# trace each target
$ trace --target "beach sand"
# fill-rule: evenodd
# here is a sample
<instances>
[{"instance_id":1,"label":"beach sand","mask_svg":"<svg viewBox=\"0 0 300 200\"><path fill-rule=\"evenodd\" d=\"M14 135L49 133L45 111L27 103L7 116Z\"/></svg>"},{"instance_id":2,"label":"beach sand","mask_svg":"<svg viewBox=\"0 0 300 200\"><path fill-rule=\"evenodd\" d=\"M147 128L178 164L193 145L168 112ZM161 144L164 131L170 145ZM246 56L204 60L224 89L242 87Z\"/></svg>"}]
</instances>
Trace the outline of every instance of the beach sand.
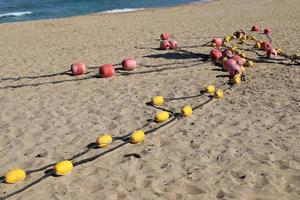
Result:
<instances>
[{"instance_id":1,"label":"beach sand","mask_svg":"<svg viewBox=\"0 0 300 200\"><path fill-rule=\"evenodd\" d=\"M61 177L50 177L11 199L154 199L194 199L295 200L300 198L300 162L299 67L275 64L257 63L253 69L247 69L247 81L236 88L226 91L224 100L216 100L195 111L191 117L183 119L147 136L142 144L129 144L94 161L78 166L68 175ZM215 37L230 34L239 29L247 30L255 24L272 29L273 45L291 54L300 51L300 0L222 0L205 3L185 5L171 8L152 9L130 13L98 14L61 19L5 24L0 25L1 78L31 76L67 71L70 64L76 61L82 61L89 67L95 67L105 63L119 63L124 57L135 57L139 63L165 68L186 66L197 63L196 56L172 51L157 51L159 35L163 32L170 32L182 47L193 52L209 54L210 47L194 47L203 44ZM142 126L155 115L156 110L144 104L153 96L177 97L198 94L200 89L209 84L222 84L228 79L215 76L224 74L208 63L199 62L197 66L129 76L118 76L108 79L91 78L91 79L17 88L6 88L10 86L79 79L82 77L59 76L36 79L6 80L0 82L0 131L0 175L12 168L35 169L70 157L82 151L102 133L108 133L118 137ZM30 175L21 183L14 185L0 184L0 196L11 193L44 175L42 171ZM185 104L197 105L205 101L207 96L192 99L168 102L164 107L177 111ZM104 150L95 148L81 158L86 158ZM140 158L123 156L132 153L140 154ZM139 67L135 72L158 68ZM87 77L97 73L97 67L91 70Z\"/></svg>"}]
</instances>

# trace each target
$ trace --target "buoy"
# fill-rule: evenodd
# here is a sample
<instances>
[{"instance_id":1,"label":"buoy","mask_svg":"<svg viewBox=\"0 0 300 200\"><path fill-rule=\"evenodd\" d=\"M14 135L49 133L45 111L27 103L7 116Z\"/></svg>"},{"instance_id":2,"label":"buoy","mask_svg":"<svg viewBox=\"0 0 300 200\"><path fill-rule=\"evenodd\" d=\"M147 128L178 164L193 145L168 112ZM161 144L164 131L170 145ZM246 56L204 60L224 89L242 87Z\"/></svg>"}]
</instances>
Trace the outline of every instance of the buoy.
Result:
<instances>
[{"instance_id":1,"label":"buoy","mask_svg":"<svg viewBox=\"0 0 300 200\"><path fill-rule=\"evenodd\" d=\"M267 51L267 57L271 59L276 59L277 55L277 53L276 49L273 48L269 48Z\"/></svg>"},{"instance_id":2,"label":"buoy","mask_svg":"<svg viewBox=\"0 0 300 200\"><path fill-rule=\"evenodd\" d=\"M214 38L212 41L212 45L215 46L219 47L220 46L224 43L223 42L221 38Z\"/></svg>"},{"instance_id":3,"label":"buoy","mask_svg":"<svg viewBox=\"0 0 300 200\"><path fill-rule=\"evenodd\" d=\"M98 146L98 147L102 148L107 147L111 144L112 140L112 136L108 134L104 134L100 136L99 136L96 141L96 142Z\"/></svg>"},{"instance_id":4,"label":"buoy","mask_svg":"<svg viewBox=\"0 0 300 200\"><path fill-rule=\"evenodd\" d=\"M240 57L242 58L246 58L246 54L244 53L240 53Z\"/></svg>"},{"instance_id":5,"label":"buoy","mask_svg":"<svg viewBox=\"0 0 300 200\"><path fill-rule=\"evenodd\" d=\"M123 70L127 70L128 71L133 70L137 67L137 63L136 60L135 60L132 58L127 58L123 60L122 63L122 68Z\"/></svg>"},{"instance_id":6,"label":"buoy","mask_svg":"<svg viewBox=\"0 0 300 200\"><path fill-rule=\"evenodd\" d=\"M211 94L209 95L213 95L215 91L215 86L213 85L209 85L205 87L205 92Z\"/></svg>"},{"instance_id":7,"label":"buoy","mask_svg":"<svg viewBox=\"0 0 300 200\"><path fill-rule=\"evenodd\" d=\"M69 173L73 168L73 165L71 161L65 160L66 161L61 161L55 164L54 169L54 173L57 175L65 175Z\"/></svg>"},{"instance_id":8,"label":"buoy","mask_svg":"<svg viewBox=\"0 0 300 200\"><path fill-rule=\"evenodd\" d=\"M224 55L222 56L226 56L228 58L232 58L234 56L234 52L232 50L228 49L224 50L222 54Z\"/></svg>"},{"instance_id":9,"label":"buoy","mask_svg":"<svg viewBox=\"0 0 300 200\"><path fill-rule=\"evenodd\" d=\"M253 28L251 30L255 32L258 32L259 30L259 25L255 25L251 27Z\"/></svg>"},{"instance_id":10,"label":"buoy","mask_svg":"<svg viewBox=\"0 0 300 200\"><path fill-rule=\"evenodd\" d=\"M212 51L211 49L210 56L212 59L212 60L216 61L217 60L221 57L222 57L222 52L218 49L213 49Z\"/></svg>"},{"instance_id":11,"label":"buoy","mask_svg":"<svg viewBox=\"0 0 300 200\"><path fill-rule=\"evenodd\" d=\"M166 111L161 111L157 113L156 113L155 117L155 121L158 122L162 122L166 121L169 117L169 113Z\"/></svg>"},{"instance_id":12,"label":"buoy","mask_svg":"<svg viewBox=\"0 0 300 200\"><path fill-rule=\"evenodd\" d=\"M155 96L153 97L152 97L151 101L152 105L159 106L163 104L164 103L164 99L163 96Z\"/></svg>"},{"instance_id":13,"label":"buoy","mask_svg":"<svg viewBox=\"0 0 300 200\"><path fill-rule=\"evenodd\" d=\"M178 47L177 41L173 40L169 41L169 42L171 50L172 49L177 49Z\"/></svg>"},{"instance_id":14,"label":"buoy","mask_svg":"<svg viewBox=\"0 0 300 200\"><path fill-rule=\"evenodd\" d=\"M136 130L138 131L134 131L131 136L131 143L135 144L138 143L142 142L144 140L145 136L144 132L141 130Z\"/></svg>"},{"instance_id":15,"label":"buoy","mask_svg":"<svg viewBox=\"0 0 300 200\"><path fill-rule=\"evenodd\" d=\"M223 90L219 89L216 91L215 92L214 97L217 98L223 98L224 97Z\"/></svg>"},{"instance_id":16,"label":"buoy","mask_svg":"<svg viewBox=\"0 0 300 200\"><path fill-rule=\"evenodd\" d=\"M277 48L275 49L278 55L282 54L282 50L279 48Z\"/></svg>"},{"instance_id":17,"label":"buoy","mask_svg":"<svg viewBox=\"0 0 300 200\"><path fill-rule=\"evenodd\" d=\"M265 28L267 29L264 29L264 34L268 35L269 34L273 31L269 28Z\"/></svg>"},{"instance_id":18,"label":"buoy","mask_svg":"<svg viewBox=\"0 0 300 200\"><path fill-rule=\"evenodd\" d=\"M245 64L246 67L253 67L254 66L254 62L250 60L247 60Z\"/></svg>"},{"instance_id":19,"label":"buoy","mask_svg":"<svg viewBox=\"0 0 300 200\"><path fill-rule=\"evenodd\" d=\"M26 175L26 172L24 170L20 169L13 169L9 171L4 175L5 184L6 183L11 184L15 184L21 182L25 179Z\"/></svg>"},{"instance_id":20,"label":"buoy","mask_svg":"<svg viewBox=\"0 0 300 200\"><path fill-rule=\"evenodd\" d=\"M245 73L245 68L242 64L242 66L240 66L240 74Z\"/></svg>"},{"instance_id":21,"label":"buoy","mask_svg":"<svg viewBox=\"0 0 300 200\"><path fill-rule=\"evenodd\" d=\"M99 73L101 77L106 78L114 76L115 70L112 64L104 64L100 66L99 69Z\"/></svg>"},{"instance_id":22,"label":"buoy","mask_svg":"<svg viewBox=\"0 0 300 200\"><path fill-rule=\"evenodd\" d=\"M188 105L184 105L186 106L183 106L181 110L181 114L186 117L193 115L192 114L192 107Z\"/></svg>"},{"instance_id":23,"label":"buoy","mask_svg":"<svg viewBox=\"0 0 300 200\"><path fill-rule=\"evenodd\" d=\"M255 46L254 47L258 49L261 49L261 43L260 42L256 42Z\"/></svg>"},{"instance_id":24,"label":"buoy","mask_svg":"<svg viewBox=\"0 0 300 200\"><path fill-rule=\"evenodd\" d=\"M72 75L76 76L77 75L81 75L85 73L86 72L86 68L84 64L83 63L79 63L79 62L77 63L73 63L70 68Z\"/></svg>"},{"instance_id":25,"label":"buoy","mask_svg":"<svg viewBox=\"0 0 300 200\"><path fill-rule=\"evenodd\" d=\"M228 58L224 56L220 58L219 61L222 65Z\"/></svg>"},{"instance_id":26,"label":"buoy","mask_svg":"<svg viewBox=\"0 0 300 200\"><path fill-rule=\"evenodd\" d=\"M166 50L170 48L170 44L169 41L165 40L164 40L160 42L160 49L162 50Z\"/></svg>"},{"instance_id":27,"label":"buoy","mask_svg":"<svg viewBox=\"0 0 300 200\"><path fill-rule=\"evenodd\" d=\"M235 74L237 75L234 75L232 79L232 83L238 85L241 83L241 79L240 74Z\"/></svg>"},{"instance_id":28,"label":"buoy","mask_svg":"<svg viewBox=\"0 0 300 200\"><path fill-rule=\"evenodd\" d=\"M163 40L168 40L170 38L170 34L168 33L162 33L160 37L162 41Z\"/></svg>"},{"instance_id":29,"label":"buoy","mask_svg":"<svg viewBox=\"0 0 300 200\"><path fill-rule=\"evenodd\" d=\"M237 63L234 59L230 58L230 59L225 60L223 64L223 69L227 71L234 66L238 64Z\"/></svg>"},{"instance_id":30,"label":"buoy","mask_svg":"<svg viewBox=\"0 0 300 200\"><path fill-rule=\"evenodd\" d=\"M237 63L237 64L241 66L242 65L244 64L244 60L242 59L243 58L238 55L234 55L233 58Z\"/></svg>"},{"instance_id":31,"label":"buoy","mask_svg":"<svg viewBox=\"0 0 300 200\"><path fill-rule=\"evenodd\" d=\"M238 46L235 44L233 44L231 48L232 51L237 51L238 50Z\"/></svg>"},{"instance_id":32,"label":"buoy","mask_svg":"<svg viewBox=\"0 0 300 200\"><path fill-rule=\"evenodd\" d=\"M227 35L226 35L223 40L225 41L223 42L229 42L231 40L231 36Z\"/></svg>"},{"instance_id":33,"label":"buoy","mask_svg":"<svg viewBox=\"0 0 300 200\"><path fill-rule=\"evenodd\" d=\"M236 65L230 66L229 71L228 69L229 75L230 77L231 75L231 77L235 75L235 74L239 74L240 72L240 67L237 63Z\"/></svg>"},{"instance_id":34,"label":"buoy","mask_svg":"<svg viewBox=\"0 0 300 200\"><path fill-rule=\"evenodd\" d=\"M269 42L267 41L263 41L261 44L261 48L266 51L267 50L270 48L271 48L271 46Z\"/></svg>"}]
</instances>

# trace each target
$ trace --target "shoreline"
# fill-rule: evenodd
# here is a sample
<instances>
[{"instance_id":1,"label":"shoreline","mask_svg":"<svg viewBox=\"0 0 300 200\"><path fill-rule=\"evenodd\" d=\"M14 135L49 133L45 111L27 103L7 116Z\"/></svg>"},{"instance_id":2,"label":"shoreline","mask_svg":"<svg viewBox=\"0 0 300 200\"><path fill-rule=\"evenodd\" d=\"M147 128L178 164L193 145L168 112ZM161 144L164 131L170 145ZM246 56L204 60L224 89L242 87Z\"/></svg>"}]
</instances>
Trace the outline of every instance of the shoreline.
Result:
<instances>
[{"instance_id":1,"label":"shoreline","mask_svg":"<svg viewBox=\"0 0 300 200\"><path fill-rule=\"evenodd\" d=\"M40 19L26 20L22 21L4 22L0 23L0 25L5 24L28 22L45 21L60 20L79 17L89 16L111 14L123 14L127 13L144 11L162 9L175 8L179 7L183 7L195 4L203 4L208 3L212 1L217 1L215 0L202 0L204 1L199 0L197 1L188 3L184 3L170 6L157 7L141 8L132 8L114 9L105 11L97 12L93 12L80 15L75 15L62 17L48 18ZM123 11L117 12L112 12L110 11L119 10L123 10L125 9L133 9L135 10L122 12Z\"/></svg>"}]
</instances>

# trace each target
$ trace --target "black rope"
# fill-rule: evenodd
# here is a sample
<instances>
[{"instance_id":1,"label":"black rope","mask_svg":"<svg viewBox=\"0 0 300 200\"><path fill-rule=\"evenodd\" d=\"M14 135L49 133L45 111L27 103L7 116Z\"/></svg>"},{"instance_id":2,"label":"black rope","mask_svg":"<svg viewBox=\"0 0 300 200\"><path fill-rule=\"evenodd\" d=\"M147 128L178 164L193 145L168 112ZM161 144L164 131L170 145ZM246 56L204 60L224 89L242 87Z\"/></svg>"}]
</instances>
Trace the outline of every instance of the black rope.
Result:
<instances>
[{"instance_id":1,"label":"black rope","mask_svg":"<svg viewBox=\"0 0 300 200\"><path fill-rule=\"evenodd\" d=\"M43 180L47 178L53 174L50 173L48 174L46 174L38 179L34 181L20 189L16 191L1 197L0 196L0 200L4 200L16 195L24 191L33 186L37 184Z\"/></svg>"},{"instance_id":2,"label":"black rope","mask_svg":"<svg viewBox=\"0 0 300 200\"><path fill-rule=\"evenodd\" d=\"M93 76L83 77L84 78L71 79L55 81L45 82L29 84L13 85L6 86L0 87L0 91L2 89L13 89L27 87L34 87L43 85L52 84L57 84L67 82L73 82L85 80L95 78L99 76L91 75Z\"/></svg>"},{"instance_id":3,"label":"black rope","mask_svg":"<svg viewBox=\"0 0 300 200\"><path fill-rule=\"evenodd\" d=\"M166 97L165 102L168 102L176 100L182 100L194 98L203 96L205 94L203 89L202 91L201 89L200 94L195 95L191 96L178 97L172 98L167 98Z\"/></svg>"},{"instance_id":4,"label":"black rope","mask_svg":"<svg viewBox=\"0 0 300 200\"><path fill-rule=\"evenodd\" d=\"M33 79L44 78L57 76L64 75L69 75L70 70L67 70L67 71L56 73L44 75L36 76L29 76L19 77L15 77L1 78L0 81L5 81L9 80L16 81L24 79Z\"/></svg>"}]
</instances>

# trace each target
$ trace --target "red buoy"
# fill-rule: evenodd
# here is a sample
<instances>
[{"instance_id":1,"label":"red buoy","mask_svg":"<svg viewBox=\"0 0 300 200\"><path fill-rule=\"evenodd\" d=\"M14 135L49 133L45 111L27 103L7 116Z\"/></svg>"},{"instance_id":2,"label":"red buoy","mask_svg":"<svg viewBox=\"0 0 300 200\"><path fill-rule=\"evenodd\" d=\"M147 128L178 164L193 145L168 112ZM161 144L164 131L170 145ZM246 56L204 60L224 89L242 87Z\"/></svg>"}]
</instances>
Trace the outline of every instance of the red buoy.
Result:
<instances>
[{"instance_id":1,"label":"red buoy","mask_svg":"<svg viewBox=\"0 0 300 200\"><path fill-rule=\"evenodd\" d=\"M231 58L235 55L233 51L229 49L227 49L222 52L223 56L226 56L227 58Z\"/></svg>"},{"instance_id":2,"label":"red buoy","mask_svg":"<svg viewBox=\"0 0 300 200\"><path fill-rule=\"evenodd\" d=\"M104 64L100 66L99 69L99 73L101 77L105 78L112 77L114 75L115 71L115 70L112 64Z\"/></svg>"},{"instance_id":3,"label":"red buoy","mask_svg":"<svg viewBox=\"0 0 300 200\"><path fill-rule=\"evenodd\" d=\"M271 46L269 42L267 41L265 41L261 43L261 48L266 51L270 48L271 48Z\"/></svg>"},{"instance_id":4,"label":"red buoy","mask_svg":"<svg viewBox=\"0 0 300 200\"><path fill-rule=\"evenodd\" d=\"M231 76L232 77L240 72L240 66L237 64L235 65L230 66L229 70L228 68L229 76Z\"/></svg>"},{"instance_id":5,"label":"red buoy","mask_svg":"<svg viewBox=\"0 0 300 200\"><path fill-rule=\"evenodd\" d=\"M173 49L177 49L178 47L178 45L176 41L174 40L170 41L169 40L170 48Z\"/></svg>"},{"instance_id":6,"label":"red buoy","mask_svg":"<svg viewBox=\"0 0 300 200\"><path fill-rule=\"evenodd\" d=\"M269 28L265 28L267 29L264 29L264 34L268 35L269 34L273 31Z\"/></svg>"},{"instance_id":7,"label":"red buoy","mask_svg":"<svg viewBox=\"0 0 300 200\"><path fill-rule=\"evenodd\" d=\"M238 55L234 55L233 58L237 63L237 64L241 66L242 65L243 65L245 61Z\"/></svg>"},{"instance_id":8,"label":"red buoy","mask_svg":"<svg viewBox=\"0 0 300 200\"><path fill-rule=\"evenodd\" d=\"M277 51L273 48L269 48L267 51L267 57L271 59L275 59L277 56Z\"/></svg>"},{"instance_id":9,"label":"red buoy","mask_svg":"<svg viewBox=\"0 0 300 200\"><path fill-rule=\"evenodd\" d=\"M220 38L214 38L212 41L212 43L216 45L217 46L221 46L223 44L223 40Z\"/></svg>"},{"instance_id":10,"label":"red buoy","mask_svg":"<svg viewBox=\"0 0 300 200\"><path fill-rule=\"evenodd\" d=\"M72 75L76 76L77 75L81 75L85 73L86 72L86 68L84 64L83 63L79 63L79 62L77 63L73 63L70 68Z\"/></svg>"},{"instance_id":11,"label":"red buoy","mask_svg":"<svg viewBox=\"0 0 300 200\"><path fill-rule=\"evenodd\" d=\"M252 31L257 32L259 31L259 25L255 25L252 27Z\"/></svg>"},{"instance_id":12,"label":"red buoy","mask_svg":"<svg viewBox=\"0 0 300 200\"><path fill-rule=\"evenodd\" d=\"M212 59L212 60L216 61L217 60L221 57L222 57L222 52L218 49L213 49L212 51L211 49L210 56Z\"/></svg>"},{"instance_id":13,"label":"red buoy","mask_svg":"<svg viewBox=\"0 0 300 200\"><path fill-rule=\"evenodd\" d=\"M129 71L135 69L137 67L137 63L136 60L135 60L132 58L127 58L123 60L122 63L122 68L123 70L127 70Z\"/></svg>"},{"instance_id":14,"label":"red buoy","mask_svg":"<svg viewBox=\"0 0 300 200\"><path fill-rule=\"evenodd\" d=\"M168 40L170 38L170 34L168 33L162 33L160 37L162 41L163 40Z\"/></svg>"},{"instance_id":15,"label":"red buoy","mask_svg":"<svg viewBox=\"0 0 300 200\"><path fill-rule=\"evenodd\" d=\"M225 60L223 63L223 69L227 71L229 71L229 69L233 68L236 64L237 66L237 62L233 59L232 58Z\"/></svg>"},{"instance_id":16,"label":"red buoy","mask_svg":"<svg viewBox=\"0 0 300 200\"><path fill-rule=\"evenodd\" d=\"M160 49L162 50L166 50L170 48L170 44L169 41L165 40L164 40L160 42Z\"/></svg>"}]
</instances>

